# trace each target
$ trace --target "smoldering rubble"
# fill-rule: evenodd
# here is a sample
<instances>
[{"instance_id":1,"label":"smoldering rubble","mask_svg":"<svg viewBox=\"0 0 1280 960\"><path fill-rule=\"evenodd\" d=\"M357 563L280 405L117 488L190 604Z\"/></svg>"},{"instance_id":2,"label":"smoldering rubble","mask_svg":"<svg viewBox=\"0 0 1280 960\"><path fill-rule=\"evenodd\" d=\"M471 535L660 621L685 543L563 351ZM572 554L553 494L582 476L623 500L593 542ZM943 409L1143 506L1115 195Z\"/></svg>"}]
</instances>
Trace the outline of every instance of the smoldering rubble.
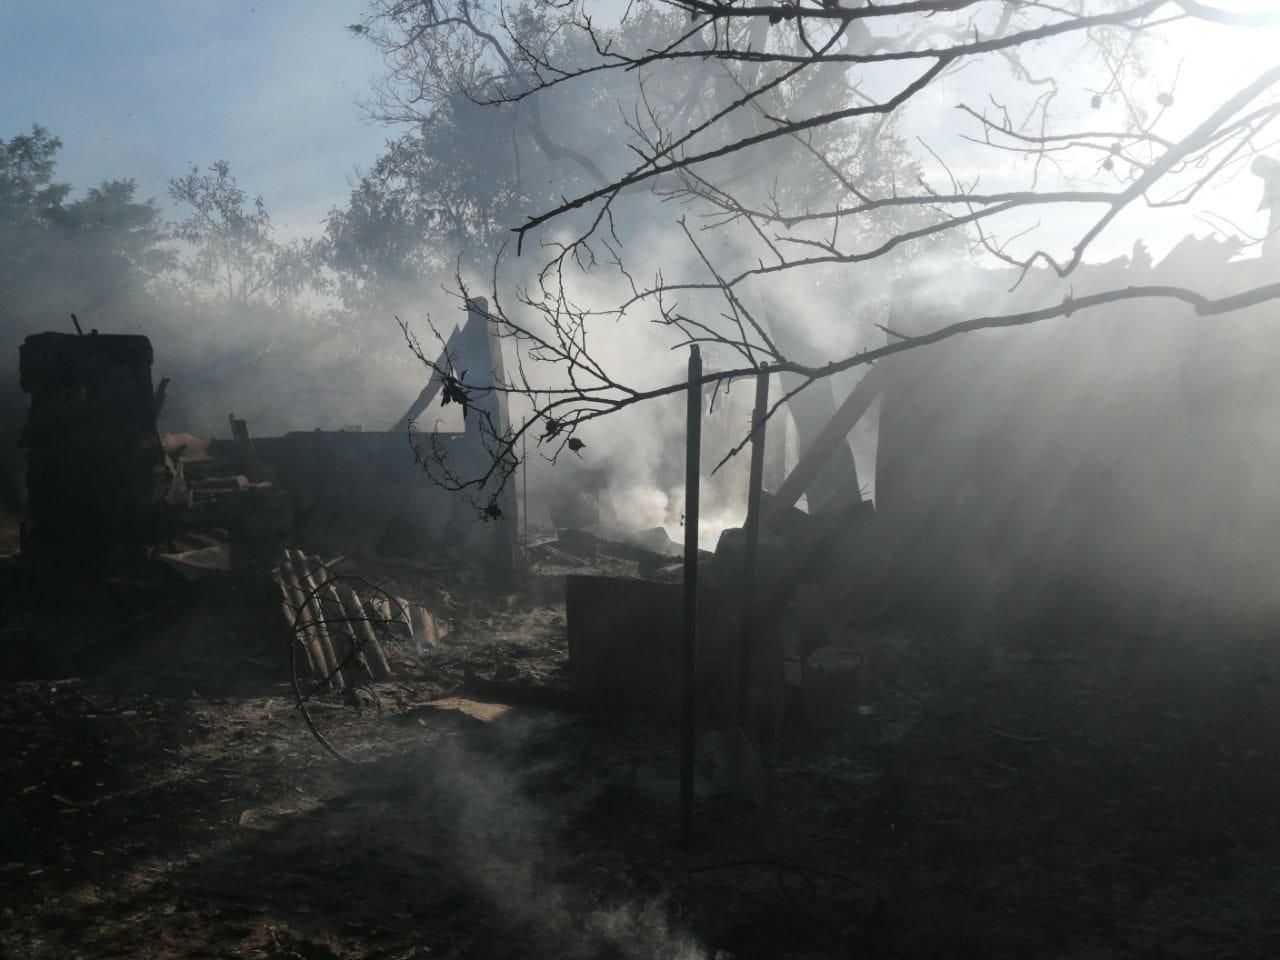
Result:
<instances>
[{"instance_id":1,"label":"smoldering rubble","mask_svg":"<svg viewBox=\"0 0 1280 960\"><path fill-rule=\"evenodd\" d=\"M461 496L428 478L410 427L441 399L437 380L377 425L266 436L229 410L225 435L158 431L156 416L181 383L152 383L153 350L146 336L53 331L28 338L18 359L29 411L23 436L28 496L19 544L4 561L3 819L0 876L7 888L0 942L13 956L526 957L694 958L860 956L1261 956L1280 933L1270 902L1277 892L1276 662L1261 630L1275 611L1264 548L1273 542L1271 337L1259 336L1247 397L1221 390L1219 365L1179 360L1206 350L1189 319L1136 316L982 339L877 364L840 403L791 407L755 433L755 469L699 477L709 502L741 517L707 548L682 525L631 527L611 500L609 463L570 462L534 497L521 474L492 496ZM1090 268L1089 283L1186 269L1188 257L1221 272L1267 270L1190 239L1159 265L1129 260ZM503 352L482 304L473 303L452 342L466 368L499 380ZM462 475L487 455L480 423L507 422L497 400L429 441ZM1105 329L1137 326L1147 365L1120 358L1114 380L1079 389L1063 356L1125 350ZM921 281L895 299L895 331L933 326L941 299ZM696 399L707 437L751 420L742 390L716 405ZM1136 458L1123 442L1174 416L1185 428L1169 446ZM656 470L678 505L687 438L675 432ZM874 502L846 437L874 418Z\"/></svg>"}]
</instances>

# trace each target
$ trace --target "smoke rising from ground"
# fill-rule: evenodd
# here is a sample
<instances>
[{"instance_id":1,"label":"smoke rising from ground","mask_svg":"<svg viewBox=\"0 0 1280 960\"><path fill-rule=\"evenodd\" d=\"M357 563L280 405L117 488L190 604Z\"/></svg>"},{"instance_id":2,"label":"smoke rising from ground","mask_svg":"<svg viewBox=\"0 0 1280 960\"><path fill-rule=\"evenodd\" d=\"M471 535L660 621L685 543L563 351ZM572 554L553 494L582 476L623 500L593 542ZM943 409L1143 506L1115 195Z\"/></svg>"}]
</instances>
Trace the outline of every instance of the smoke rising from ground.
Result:
<instances>
[{"instance_id":1,"label":"smoke rising from ground","mask_svg":"<svg viewBox=\"0 0 1280 960\"><path fill-rule=\"evenodd\" d=\"M703 948L671 922L669 906L654 900L619 900L611 882L592 889L563 878L573 872L573 856L558 842L558 836L577 809L594 798L586 795L568 798L567 805L551 809L531 803L526 791L527 781L555 774L563 760L531 765L520 775L503 758L466 747L452 738L431 753L424 799L443 835L452 839L453 848L433 855L456 866L471 886L492 901L506 921L529 932L541 949L569 959L608 955L634 960L711 960ZM540 745L555 742L556 726L549 722L506 718L495 732L504 753L538 752Z\"/></svg>"}]
</instances>

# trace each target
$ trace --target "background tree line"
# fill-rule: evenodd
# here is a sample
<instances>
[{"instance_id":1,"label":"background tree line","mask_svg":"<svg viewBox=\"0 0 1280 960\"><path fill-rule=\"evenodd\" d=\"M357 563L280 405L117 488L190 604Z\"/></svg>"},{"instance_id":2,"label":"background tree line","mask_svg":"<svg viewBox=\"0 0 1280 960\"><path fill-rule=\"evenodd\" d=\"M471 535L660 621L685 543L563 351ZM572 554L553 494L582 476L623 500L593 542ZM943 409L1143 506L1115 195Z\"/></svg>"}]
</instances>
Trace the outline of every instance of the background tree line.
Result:
<instances>
[{"instance_id":1,"label":"background tree line","mask_svg":"<svg viewBox=\"0 0 1280 960\"><path fill-rule=\"evenodd\" d=\"M18 349L24 337L47 330L71 332L73 312L87 331L146 334L156 349L155 375L173 378L161 428L209 434L224 432L228 412L247 418L258 433L367 423L381 430L413 396L399 397L394 373L415 384L423 377L405 356L393 318L363 286L371 271L381 285L386 256L358 248L372 233L359 237L337 226L319 238L282 239L276 232L265 200L242 187L227 160L189 170L169 182L166 198L143 197L134 179L113 179L80 190L57 177L61 139L39 124L0 141L0 507L14 512L23 500L22 454L17 445L27 405L18 382ZM387 205L364 183L353 196L353 205ZM400 285L404 303L422 294ZM415 221L409 218L391 233L404 233ZM415 266L413 276L422 281L427 275Z\"/></svg>"},{"instance_id":2,"label":"background tree line","mask_svg":"<svg viewBox=\"0 0 1280 960\"><path fill-rule=\"evenodd\" d=\"M265 433L298 426L381 425L432 371L414 368L393 323L430 313L446 334L463 288L484 288L518 358L512 399L528 412L519 430L566 443L576 426L682 389L670 381L672 343L702 342L718 377L748 371L763 358L780 370L793 404L814 403L818 415L849 385L882 342L892 282L932 260L979 284L991 268L1066 278L1121 211L1137 205L1176 208L1213 183L1237 175L1266 144L1260 135L1279 114L1270 69L1212 109L1168 120L1174 95L1142 62L1148 43L1185 19L1224 29L1250 29L1275 15L1229 13L1193 0L1075 0L1065 5L971 2L742 4L679 0L631 3L621 21L604 22L592 1L372 0L352 32L376 44L388 67L375 110L393 139L312 237L286 240L274 231L266 202L241 186L225 160L185 172L169 183L170 216L130 180L108 181L76 195L56 178L57 138L38 127L0 142L0 305L8 377L23 334L66 327L72 311L101 330L146 332L157 346L158 373L174 377L167 424L216 433L231 409ZM962 84L957 126L926 126L935 143L904 133L903 118L916 108L928 118L942 81Z\"/></svg>"}]
</instances>

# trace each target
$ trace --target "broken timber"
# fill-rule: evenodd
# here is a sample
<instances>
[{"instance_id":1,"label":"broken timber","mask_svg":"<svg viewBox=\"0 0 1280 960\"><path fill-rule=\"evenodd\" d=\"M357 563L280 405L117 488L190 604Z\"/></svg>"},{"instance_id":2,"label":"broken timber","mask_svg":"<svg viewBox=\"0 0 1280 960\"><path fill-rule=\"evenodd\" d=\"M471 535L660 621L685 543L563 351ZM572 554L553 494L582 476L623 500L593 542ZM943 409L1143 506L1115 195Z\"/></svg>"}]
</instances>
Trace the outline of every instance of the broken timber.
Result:
<instances>
[{"instance_id":1,"label":"broken timber","mask_svg":"<svg viewBox=\"0 0 1280 960\"><path fill-rule=\"evenodd\" d=\"M391 428L393 433L410 431L416 421L442 390L443 380L438 371L446 371L458 380L467 397L464 413L464 431L469 443L486 451L493 440L500 440L509 434L510 422L500 335L497 326L489 316L487 299L477 297L467 300L467 320L461 328L456 326L445 343L429 381L405 413ZM507 482L494 496L493 504L507 524L506 530L494 538L495 569L510 574L516 568L519 551L518 539L519 521L514 482Z\"/></svg>"},{"instance_id":2,"label":"broken timber","mask_svg":"<svg viewBox=\"0 0 1280 960\"><path fill-rule=\"evenodd\" d=\"M282 612L293 633L291 642L297 644L312 680L342 690L362 683L390 678L391 669L375 630L375 624L384 629L391 627L392 618L375 612L378 604L366 602L348 584L340 582L321 559L307 556L298 550L286 550L274 571L282 596ZM397 599L396 604L403 610L407 606Z\"/></svg>"},{"instance_id":3,"label":"broken timber","mask_svg":"<svg viewBox=\"0 0 1280 960\"><path fill-rule=\"evenodd\" d=\"M777 509L793 506L808 489L823 467L879 395L884 386L885 374L882 366L872 366L816 437L773 496L771 507Z\"/></svg>"},{"instance_id":4,"label":"broken timber","mask_svg":"<svg viewBox=\"0 0 1280 960\"><path fill-rule=\"evenodd\" d=\"M696 706L697 592L702 396L700 385L702 362L699 348L694 344L690 349L688 370L686 460L683 634L681 657L680 790L681 828L682 841L686 847L692 842L692 818L693 814Z\"/></svg>"},{"instance_id":5,"label":"broken timber","mask_svg":"<svg viewBox=\"0 0 1280 960\"><path fill-rule=\"evenodd\" d=\"M757 374L755 400L752 421L751 447L745 539L742 602L742 634L739 666L738 721L740 728L748 723L750 708L750 692L753 661L753 632L756 597L756 573L759 538L761 498L766 440L769 382L768 364L761 366Z\"/></svg>"}]
</instances>

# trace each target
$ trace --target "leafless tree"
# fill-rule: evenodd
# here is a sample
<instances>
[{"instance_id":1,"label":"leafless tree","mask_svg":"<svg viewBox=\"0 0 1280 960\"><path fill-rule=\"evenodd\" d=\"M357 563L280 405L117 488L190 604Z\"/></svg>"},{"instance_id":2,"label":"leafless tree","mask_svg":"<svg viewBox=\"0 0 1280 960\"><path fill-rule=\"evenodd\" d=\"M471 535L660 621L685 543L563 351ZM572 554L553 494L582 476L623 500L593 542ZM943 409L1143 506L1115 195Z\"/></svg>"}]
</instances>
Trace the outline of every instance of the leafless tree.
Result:
<instances>
[{"instance_id":1,"label":"leafless tree","mask_svg":"<svg viewBox=\"0 0 1280 960\"><path fill-rule=\"evenodd\" d=\"M523 438L554 459L593 421L684 389L681 382L643 382L632 365L607 362L598 346L619 321L655 322L671 333L669 345L706 344L719 357L708 383L751 376L762 362L791 378L773 408L825 378L967 332L1032 323L1119 301L1178 300L1206 317L1280 298L1280 282L1215 297L1178 285L1129 286L1076 296L1005 314L964 318L925 334L897 335L826 360L804 355L782 333L778 292L804 276L858 289L873 266L881 277L904 273L929 252L944 252L957 270L1002 269L1019 285L1031 276L1070 279L1129 208L1185 206L1254 163L1279 112L1280 65L1270 66L1192 117L1174 110L1177 77L1150 68L1150 50L1193 24L1220 31L1264 29L1280 21L1280 12L1236 12L1193 0L779 0L637 0L609 23L589 0L528 0L510 9L497 0L376 0L360 31L381 45L391 70L382 107L392 119L413 120L459 94L506 117L579 187L528 213L494 261L489 315L516 354L500 389L527 398L528 415L506 432L489 428L493 465L481 476L442 475L447 485L493 495L514 472ZM460 397L475 389L430 353L418 357ZM942 116L941 96L953 98L935 136L921 135L920 113ZM599 296L603 276L612 277L613 300ZM915 162L903 150L913 131Z\"/></svg>"}]
</instances>

